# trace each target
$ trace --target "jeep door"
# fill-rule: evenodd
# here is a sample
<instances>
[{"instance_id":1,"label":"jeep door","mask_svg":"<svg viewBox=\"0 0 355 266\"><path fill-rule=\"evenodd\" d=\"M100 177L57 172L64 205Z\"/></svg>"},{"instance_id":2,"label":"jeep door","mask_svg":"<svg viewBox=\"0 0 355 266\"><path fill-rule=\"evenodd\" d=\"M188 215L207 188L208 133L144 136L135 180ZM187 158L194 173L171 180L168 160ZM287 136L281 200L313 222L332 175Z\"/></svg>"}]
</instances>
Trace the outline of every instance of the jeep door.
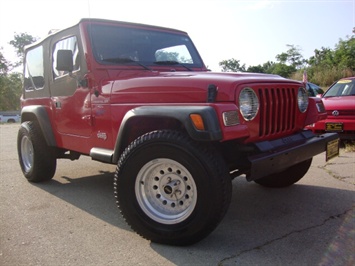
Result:
<instances>
[{"instance_id":1,"label":"jeep door","mask_svg":"<svg viewBox=\"0 0 355 266\"><path fill-rule=\"evenodd\" d=\"M52 105L54 116L54 123L58 133L60 134L65 148L69 148L73 150L82 151L87 138L90 137L92 130L91 103L90 102L91 93L84 82L80 82L84 77L87 71L85 61L82 55L82 46L80 41L79 34L73 34L73 27L71 32L64 31L53 36L51 48L51 66L52 77L50 83ZM58 50L71 50L73 57L73 69L72 73L57 70L57 56Z\"/></svg>"}]
</instances>

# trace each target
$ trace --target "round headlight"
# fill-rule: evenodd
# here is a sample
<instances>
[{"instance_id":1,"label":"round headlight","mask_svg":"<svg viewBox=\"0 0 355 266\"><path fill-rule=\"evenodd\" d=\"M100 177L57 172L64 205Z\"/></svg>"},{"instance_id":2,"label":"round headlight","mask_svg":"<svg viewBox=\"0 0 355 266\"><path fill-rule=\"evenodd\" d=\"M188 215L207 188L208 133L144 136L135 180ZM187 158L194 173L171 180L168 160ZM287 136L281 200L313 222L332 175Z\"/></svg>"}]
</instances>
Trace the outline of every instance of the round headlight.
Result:
<instances>
[{"instance_id":1,"label":"round headlight","mask_svg":"<svg viewBox=\"0 0 355 266\"><path fill-rule=\"evenodd\" d=\"M239 105L240 111L244 119L247 121L253 120L257 114L259 107L259 101L255 91L248 87L245 87L241 92L239 96Z\"/></svg>"},{"instance_id":2,"label":"round headlight","mask_svg":"<svg viewBox=\"0 0 355 266\"><path fill-rule=\"evenodd\" d=\"M303 113L307 110L308 106L308 95L305 89L303 88L299 88L298 91L298 104L299 110Z\"/></svg>"}]
</instances>

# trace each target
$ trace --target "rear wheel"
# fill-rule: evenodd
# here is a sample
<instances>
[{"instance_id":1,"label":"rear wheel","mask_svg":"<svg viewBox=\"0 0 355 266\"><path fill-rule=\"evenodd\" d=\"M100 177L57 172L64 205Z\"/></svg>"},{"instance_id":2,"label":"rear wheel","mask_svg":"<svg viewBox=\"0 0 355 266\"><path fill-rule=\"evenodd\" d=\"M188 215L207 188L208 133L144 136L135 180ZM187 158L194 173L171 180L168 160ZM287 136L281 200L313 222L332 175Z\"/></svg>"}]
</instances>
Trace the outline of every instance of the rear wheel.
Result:
<instances>
[{"instance_id":1,"label":"rear wheel","mask_svg":"<svg viewBox=\"0 0 355 266\"><path fill-rule=\"evenodd\" d=\"M29 121L21 124L18 134L17 144L19 160L22 171L28 181L33 182L39 182L49 180L54 176L56 168L56 158L54 155L52 148L47 145L39 126L38 121Z\"/></svg>"},{"instance_id":2,"label":"rear wheel","mask_svg":"<svg viewBox=\"0 0 355 266\"><path fill-rule=\"evenodd\" d=\"M214 148L203 147L182 134L174 131L155 131L142 136L133 142L125 151L119 161L115 176L114 187L117 203L125 219L136 232L145 238L154 242L173 245L188 245L199 241L213 231L225 215L231 199L231 183L225 163Z\"/></svg>"},{"instance_id":3,"label":"rear wheel","mask_svg":"<svg viewBox=\"0 0 355 266\"><path fill-rule=\"evenodd\" d=\"M274 174L255 180L253 181L256 182L256 183L266 187L272 187L277 188L286 187L292 185L300 180L308 171L310 167L312 162L312 158L307 160L290 167L287 169L281 172Z\"/></svg>"}]
</instances>

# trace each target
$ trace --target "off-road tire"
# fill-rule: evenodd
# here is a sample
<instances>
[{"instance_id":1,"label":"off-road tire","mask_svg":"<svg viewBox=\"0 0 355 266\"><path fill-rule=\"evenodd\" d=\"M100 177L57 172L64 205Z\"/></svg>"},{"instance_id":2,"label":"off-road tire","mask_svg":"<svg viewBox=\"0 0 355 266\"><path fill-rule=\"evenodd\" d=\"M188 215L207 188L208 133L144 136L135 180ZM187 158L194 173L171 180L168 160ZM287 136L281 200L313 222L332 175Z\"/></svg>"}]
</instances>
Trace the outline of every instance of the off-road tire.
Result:
<instances>
[{"instance_id":1,"label":"off-road tire","mask_svg":"<svg viewBox=\"0 0 355 266\"><path fill-rule=\"evenodd\" d=\"M264 177L260 179L254 180L257 184L267 187L280 188L290 186L299 181L308 171L310 167L312 162L312 158L292 166L285 170L281 172Z\"/></svg>"},{"instance_id":2,"label":"off-road tire","mask_svg":"<svg viewBox=\"0 0 355 266\"><path fill-rule=\"evenodd\" d=\"M29 121L21 124L18 134L17 144L19 160L20 165L23 173L27 180L31 182L39 182L48 180L52 179L55 173L56 169L56 158L54 154L53 149L47 145L42 133L39 125L37 121Z\"/></svg>"},{"instance_id":3,"label":"off-road tire","mask_svg":"<svg viewBox=\"0 0 355 266\"><path fill-rule=\"evenodd\" d=\"M173 245L189 245L199 241L212 232L223 218L228 208L231 198L231 182L226 165L217 151L206 143L202 145L190 139L181 132L162 130L146 134L134 140L124 152L119 160L114 179L114 191L118 206L123 216L132 229L145 238L157 243Z\"/></svg>"}]
</instances>

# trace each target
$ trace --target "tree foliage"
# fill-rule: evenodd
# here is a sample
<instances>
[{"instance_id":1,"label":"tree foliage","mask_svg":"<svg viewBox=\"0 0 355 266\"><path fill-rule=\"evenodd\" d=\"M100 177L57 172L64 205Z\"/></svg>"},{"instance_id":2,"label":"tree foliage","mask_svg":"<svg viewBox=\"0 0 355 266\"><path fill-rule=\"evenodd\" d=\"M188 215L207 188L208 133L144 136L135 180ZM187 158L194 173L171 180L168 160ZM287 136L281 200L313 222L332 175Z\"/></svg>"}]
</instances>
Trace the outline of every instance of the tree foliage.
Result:
<instances>
[{"instance_id":1,"label":"tree foliage","mask_svg":"<svg viewBox=\"0 0 355 266\"><path fill-rule=\"evenodd\" d=\"M242 71L258 73L263 73L276 74L288 78L297 78L302 77L303 70L306 70L308 74L308 80L323 86L328 86L342 77L355 76L355 39L353 35L344 40L342 39L336 44L334 49L323 47L314 50L314 55L307 60L303 58L300 47L293 45L286 45L287 49L286 51L276 55L276 62L269 61L265 63L254 66L245 67L245 64L241 65L240 61L234 58L227 60L223 60L218 64L222 67L221 71Z\"/></svg>"},{"instance_id":2,"label":"tree foliage","mask_svg":"<svg viewBox=\"0 0 355 266\"><path fill-rule=\"evenodd\" d=\"M345 68L349 68L354 71L355 71L355 37L353 36L352 38L348 38L348 40L344 40L340 39L338 45L337 43L336 48L334 52L334 61L338 63L340 67Z\"/></svg>"},{"instance_id":3,"label":"tree foliage","mask_svg":"<svg viewBox=\"0 0 355 266\"><path fill-rule=\"evenodd\" d=\"M290 77L290 75L296 71L296 68L294 66L285 64L286 63L276 63L270 67L267 71L266 73L274 74L279 75L283 77Z\"/></svg>"},{"instance_id":4,"label":"tree foliage","mask_svg":"<svg viewBox=\"0 0 355 266\"><path fill-rule=\"evenodd\" d=\"M10 43L15 49L19 60L13 64L7 60L0 49L0 111L15 110L20 110L20 98L22 91L22 73L12 72L14 68L22 64L24 56L24 47L29 44L33 43L36 39L30 35L26 33L19 34L15 34L14 39Z\"/></svg>"},{"instance_id":5,"label":"tree foliage","mask_svg":"<svg viewBox=\"0 0 355 266\"><path fill-rule=\"evenodd\" d=\"M13 110L18 110L20 107L20 99L22 83L22 77L20 73L8 73L11 65L5 58L0 49L0 111Z\"/></svg>"},{"instance_id":6,"label":"tree foliage","mask_svg":"<svg viewBox=\"0 0 355 266\"><path fill-rule=\"evenodd\" d=\"M329 48L321 47L321 49L320 50L316 49L314 50L314 54L308 61L309 65L313 66L314 67L326 67L334 65L333 53L331 49Z\"/></svg>"},{"instance_id":7,"label":"tree foliage","mask_svg":"<svg viewBox=\"0 0 355 266\"><path fill-rule=\"evenodd\" d=\"M24 55L24 50L25 46L31 44L36 41L36 38L31 35L24 33L16 34L15 32L14 39L9 42L15 49L16 51L16 53L19 59L19 61L15 63L15 68L23 63Z\"/></svg>"},{"instance_id":8,"label":"tree foliage","mask_svg":"<svg viewBox=\"0 0 355 266\"><path fill-rule=\"evenodd\" d=\"M5 75L6 75L9 69L9 63L5 58L2 53L0 49L0 76Z\"/></svg>"},{"instance_id":9,"label":"tree foliage","mask_svg":"<svg viewBox=\"0 0 355 266\"><path fill-rule=\"evenodd\" d=\"M232 58L233 59L224 60L220 62L219 61L219 66L223 67L222 68L222 72L244 72L245 70L245 64L241 65L239 60Z\"/></svg>"},{"instance_id":10,"label":"tree foliage","mask_svg":"<svg viewBox=\"0 0 355 266\"><path fill-rule=\"evenodd\" d=\"M22 84L22 77L20 73L9 73L11 74L4 75L0 75L0 109L1 111L12 110L19 110L20 108L20 100Z\"/></svg>"},{"instance_id":11,"label":"tree foliage","mask_svg":"<svg viewBox=\"0 0 355 266\"><path fill-rule=\"evenodd\" d=\"M308 65L307 70L309 79L313 82L325 86L327 86L333 83L334 81L344 77L355 76L355 40L354 36L348 36L346 40L340 39L338 43L335 45L335 49L331 49L322 47L321 50L315 49L314 54L308 61Z\"/></svg>"},{"instance_id":12,"label":"tree foliage","mask_svg":"<svg viewBox=\"0 0 355 266\"><path fill-rule=\"evenodd\" d=\"M293 45L291 45L287 44L288 49L287 51L280 54L276 55L276 59L280 62L278 63L284 64L290 66L295 69L300 69L304 64L306 60L304 59L303 58L300 47Z\"/></svg>"}]
</instances>

